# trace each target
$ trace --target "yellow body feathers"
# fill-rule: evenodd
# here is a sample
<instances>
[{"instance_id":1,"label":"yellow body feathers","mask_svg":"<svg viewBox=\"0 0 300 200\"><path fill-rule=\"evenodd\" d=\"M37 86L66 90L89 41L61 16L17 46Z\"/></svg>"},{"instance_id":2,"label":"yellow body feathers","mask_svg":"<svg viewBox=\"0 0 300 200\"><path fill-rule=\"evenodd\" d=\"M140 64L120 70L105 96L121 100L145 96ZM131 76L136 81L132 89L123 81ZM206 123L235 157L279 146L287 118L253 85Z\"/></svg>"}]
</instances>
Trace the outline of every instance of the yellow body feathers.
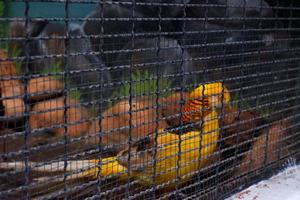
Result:
<instances>
[{"instance_id":1,"label":"yellow body feathers","mask_svg":"<svg viewBox=\"0 0 300 200\"><path fill-rule=\"evenodd\" d=\"M217 142L219 135L218 117L216 112L213 111L205 117L202 131L195 131L189 132L180 136L176 134L160 132L158 134L156 145L151 144L151 148L142 151L138 151L133 147L131 152L130 166L129 170L127 161L129 153L125 154L122 152L117 156L103 159L100 164L101 167L96 167L83 173L82 176L97 176L99 173L99 169L101 168L100 176L106 177L112 175L119 175L120 178L127 178L128 170L133 178L146 185L153 184L162 184L171 181L175 181L177 177L181 179L181 183L186 180L206 164L217 147ZM98 161L94 159L93 163L98 163Z\"/></svg>"},{"instance_id":2,"label":"yellow body feathers","mask_svg":"<svg viewBox=\"0 0 300 200\"><path fill-rule=\"evenodd\" d=\"M211 155L215 150L217 145L217 141L219 136L219 130L217 114L213 111L209 115L205 117L202 131L195 131L189 132L180 136L175 134L169 133L162 133L157 139L157 152L155 157L156 161L156 165L151 164L139 173L137 178L143 182L148 182L150 185L154 178L156 184L162 184L166 182L171 180L175 180L177 177L182 179L182 181L187 179L187 178L206 164ZM153 178L154 169L155 169L156 177Z\"/></svg>"}]
</instances>

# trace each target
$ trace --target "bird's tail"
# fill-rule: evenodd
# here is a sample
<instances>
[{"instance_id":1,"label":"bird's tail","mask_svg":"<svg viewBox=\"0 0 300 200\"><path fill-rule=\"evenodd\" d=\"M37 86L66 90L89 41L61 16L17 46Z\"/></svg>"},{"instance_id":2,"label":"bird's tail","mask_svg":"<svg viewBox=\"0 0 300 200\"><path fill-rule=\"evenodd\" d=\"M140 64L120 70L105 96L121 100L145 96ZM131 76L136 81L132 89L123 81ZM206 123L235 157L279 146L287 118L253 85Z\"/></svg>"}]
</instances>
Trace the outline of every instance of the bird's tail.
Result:
<instances>
[{"instance_id":1,"label":"bird's tail","mask_svg":"<svg viewBox=\"0 0 300 200\"><path fill-rule=\"evenodd\" d=\"M116 176L122 179L125 178L127 178L127 168L119 164L116 157L109 157L101 160L101 162L98 161L100 160L89 160L90 163L94 163L94 166L96 167L91 168L88 170L84 171L81 175L83 177L99 177L97 176L106 177L112 177Z\"/></svg>"},{"instance_id":2,"label":"bird's tail","mask_svg":"<svg viewBox=\"0 0 300 200\"><path fill-rule=\"evenodd\" d=\"M69 174L67 179L70 180L81 178L87 178L96 179L98 176L107 178L112 177L118 177L122 179L127 178L127 168L119 164L116 157L108 157L110 158L105 158L100 161L96 159L92 160L73 160L65 162L66 161L57 161L49 163L35 162L28 162L26 165L23 161L15 162L0 162L0 169L12 171L17 172L22 172L26 167L29 168L31 172L41 172L47 174L47 175L52 174L63 173L65 172ZM42 176L36 179L38 180L46 180Z\"/></svg>"}]
</instances>

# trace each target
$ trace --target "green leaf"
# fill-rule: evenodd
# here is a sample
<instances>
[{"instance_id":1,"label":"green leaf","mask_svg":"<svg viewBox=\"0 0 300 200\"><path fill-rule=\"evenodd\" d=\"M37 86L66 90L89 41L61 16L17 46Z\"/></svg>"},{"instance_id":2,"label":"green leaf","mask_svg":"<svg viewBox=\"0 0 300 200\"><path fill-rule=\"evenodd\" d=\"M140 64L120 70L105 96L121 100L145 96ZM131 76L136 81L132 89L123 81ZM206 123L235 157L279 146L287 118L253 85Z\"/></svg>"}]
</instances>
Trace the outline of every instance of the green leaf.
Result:
<instances>
[{"instance_id":1,"label":"green leaf","mask_svg":"<svg viewBox=\"0 0 300 200\"><path fill-rule=\"evenodd\" d=\"M8 52L11 53L8 55L12 58L18 58L21 54L21 50L19 48L15 47L11 49L12 50ZM22 75L23 71L22 70L22 61L15 61L16 65L16 70L18 75Z\"/></svg>"},{"instance_id":2,"label":"green leaf","mask_svg":"<svg viewBox=\"0 0 300 200\"><path fill-rule=\"evenodd\" d=\"M154 96L156 91L158 90L160 91L169 88L171 84L169 80L160 78L157 85L157 78L147 70L136 70L131 74L131 78L132 82L131 85L132 95L140 95L144 94L147 95ZM130 83L123 83L119 88L114 91L112 96L115 97L129 96ZM129 78L123 77L123 82L128 81L129 81ZM162 93L161 96L165 96L168 94L166 93Z\"/></svg>"},{"instance_id":3,"label":"green leaf","mask_svg":"<svg viewBox=\"0 0 300 200\"><path fill-rule=\"evenodd\" d=\"M5 2L1 1L3 2L0 2L0 16L4 16L5 10Z\"/></svg>"},{"instance_id":4,"label":"green leaf","mask_svg":"<svg viewBox=\"0 0 300 200\"><path fill-rule=\"evenodd\" d=\"M0 37L7 37L8 29L8 23L5 21L1 21L0 24ZM5 13L5 2L2 0L0 3L0 17L4 17ZM7 49L7 42L0 42L0 48L5 49Z\"/></svg>"},{"instance_id":5,"label":"green leaf","mask_svg":"<svg viewBox=\"0 0 300 200\"><path fill-rule=\"evenodd\" d=\"M69 96L73 99L79 101L80 101L81 97L81 92L77 89L71 89L69 92Z\"/></svg>"},{"instance_id":6,"label":"green leaf","mask_svg":"<svg viewBox=\"0 0 300 200\"><path fill-rule=\"evenodd\" d=\"M62 63L60 61L56 61L51 68L48 68L42 71L41 73L44 74L54 74L54 77L59 80L62 80L63 78L64 77L60 74L57 74L63 72L63 70L61 66L62 66Z\"/></svg>"}]
</instances>

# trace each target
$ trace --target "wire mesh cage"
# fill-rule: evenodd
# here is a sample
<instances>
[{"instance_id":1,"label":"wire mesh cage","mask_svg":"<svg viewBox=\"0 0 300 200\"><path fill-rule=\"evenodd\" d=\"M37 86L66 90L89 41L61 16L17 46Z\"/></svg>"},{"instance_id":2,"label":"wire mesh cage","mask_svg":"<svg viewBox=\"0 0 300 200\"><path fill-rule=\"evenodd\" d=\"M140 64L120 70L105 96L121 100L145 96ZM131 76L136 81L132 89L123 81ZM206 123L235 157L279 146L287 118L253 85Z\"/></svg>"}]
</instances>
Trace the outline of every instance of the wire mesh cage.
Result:
<instances>
[{"instance_id":1,"label":"wire mesh cage","mask_svg":"<svg viewBox=\"0 0 300 200\"><path fill-rule=\"evenodd\" d=\"M17 0L0 2L0 92L1 96L0 145L0 199L171 199L224 199L243 188L275 173L290 158L299 159L300 148L299 141L299 55L300 4L295 0L173 0L116 1L102 0Z\"/></svg>"}]
</instances>

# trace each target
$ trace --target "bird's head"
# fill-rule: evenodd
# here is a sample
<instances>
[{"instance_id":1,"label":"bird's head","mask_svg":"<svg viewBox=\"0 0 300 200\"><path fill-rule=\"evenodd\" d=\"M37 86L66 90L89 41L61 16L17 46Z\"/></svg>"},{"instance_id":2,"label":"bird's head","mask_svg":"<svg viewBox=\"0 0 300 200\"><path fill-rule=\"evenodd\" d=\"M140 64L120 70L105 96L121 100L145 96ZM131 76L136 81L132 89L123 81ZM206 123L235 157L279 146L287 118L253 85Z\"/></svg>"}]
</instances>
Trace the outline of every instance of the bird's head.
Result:
<instances>
[{"instance_id":1,"label":"bird's head","mask_svg":"<svg viewBox=\"0 0 300 200\"><path fill-rule=\"evenodd\" d=\"M225 87L223 83L217 82L213 83L210 83L201 85L194 90L190 93L190 98L197 99L203 98L207 98L210 107L217 108L221 107L223 105L221 104L226 105L229 103L230 99L230 95L229 90Z\"/></svg>"}]
</instances>

